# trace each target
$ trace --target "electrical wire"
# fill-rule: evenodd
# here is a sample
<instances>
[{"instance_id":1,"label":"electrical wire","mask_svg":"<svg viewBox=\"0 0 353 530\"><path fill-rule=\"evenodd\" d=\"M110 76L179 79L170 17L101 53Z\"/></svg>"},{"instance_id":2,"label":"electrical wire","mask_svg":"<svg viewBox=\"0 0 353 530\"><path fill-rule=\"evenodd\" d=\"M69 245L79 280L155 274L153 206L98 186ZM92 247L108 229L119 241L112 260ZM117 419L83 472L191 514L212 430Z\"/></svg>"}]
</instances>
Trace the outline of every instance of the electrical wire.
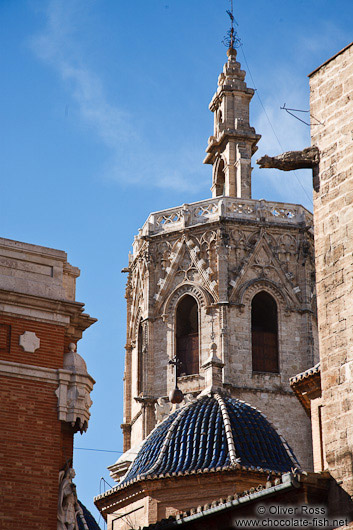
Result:
<instances>
[{"instance_id":1,"label":"electrical wire","mask_svg":"<svg viewBox=\"0 0 353 530\"><path fill-rule=\"evenodd\" d=\"M245 62L247 67L247 71L248 71L258 98L261 106L268 121L274 135L282 152L284 152L284 149L272 124L261 98L258 90L256 87L255 82L253 77L244 51L244 46L242 42L240 46L242 51ZM293 172L299 184L304 192L310 203L312 202L312 198L308 194L306 190L300 180L295 170Z\"/></svg>"},{"instance_id":2,"label":"electrical wire","mask_svg":"<svg viewBox=\"0 0 353 530\"><path fill-rule=\"evenodd\" d=\"M75 450L95 451L98 452L117 453L123 454L123 451L112 450L108 450L95 448L90 448L74 447Z\"/></svg>"}]
</instances>

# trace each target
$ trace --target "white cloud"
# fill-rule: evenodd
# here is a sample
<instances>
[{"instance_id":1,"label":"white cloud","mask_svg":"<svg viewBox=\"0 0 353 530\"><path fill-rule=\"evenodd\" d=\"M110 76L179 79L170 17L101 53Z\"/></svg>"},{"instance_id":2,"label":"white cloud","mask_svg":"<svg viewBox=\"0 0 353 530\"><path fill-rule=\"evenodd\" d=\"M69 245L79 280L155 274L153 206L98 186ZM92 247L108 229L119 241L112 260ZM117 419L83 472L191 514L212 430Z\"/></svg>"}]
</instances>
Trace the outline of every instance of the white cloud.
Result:
<instances>
[{"instance_id":1,"label":"white cloud","mask_svg":"<svg viewBox=\"0 0 353 530\"><path fill-rule=\"evenodd\" d=\"M338 52L341 48L351 41L351 34L346 31L336 24L331 20L321 20L314 26L313 26L310 32L301 34L298 39L298 44L297 46L298 54L304 56L308 55L312 56L318 54L324 57L323 61L327 59L333 54Z\"/></svg>"},{"instance_id":2,"label":"white cloud","mask_svg":"<svg viewBox=\"0 0 353 530\"><path fill-rule=\"evenodd\" d=\"M121 108L110 104L106 97L102 81L97 74L88 68L84 61L79 39L78 22L87 9L87 3L82 0L52 0L46 4L45 14L46 24L43 30L32 38L31 47L37 57L54 69L60 76L77 107L81 119L110 151L106 165L102 170L101 177L120 181L125 184L151 185L156 187L181 191L197 191L204 183L204 169L201 165L200 154L197 150L183 149L184 153L169 153L158 154L154 145L148 145L148 140L140 133L137 124L137 117ZM171 165L173 159L173 170L168 169Z\"/></svg>"}]
</instances>

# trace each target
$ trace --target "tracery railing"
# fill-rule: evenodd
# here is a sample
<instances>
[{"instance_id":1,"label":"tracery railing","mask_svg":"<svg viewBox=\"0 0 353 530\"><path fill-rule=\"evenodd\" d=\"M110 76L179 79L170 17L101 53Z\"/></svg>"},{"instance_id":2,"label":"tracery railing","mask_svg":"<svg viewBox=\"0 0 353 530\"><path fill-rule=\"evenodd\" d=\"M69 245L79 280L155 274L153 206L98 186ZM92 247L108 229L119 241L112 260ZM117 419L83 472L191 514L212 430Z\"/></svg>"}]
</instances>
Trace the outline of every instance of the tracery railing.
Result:
<instances>
[{"instance_id":1,"label":"tracery railing","mask_svg":"<svg viewBox=\"0 0 353 530\"><path fill-rule=\"evenodd\" d=\"M266 221L271 223L290 224L295 224L302 223L307 226L313 225L313 215L301 205L273 202L269 202L265 200L243 199L222 196L180 206L157 212L151 213L139 233L141 235L153 235L164 232L178 230L182 228L219 220L219 218L260 221Z\"/></svg>"}]
</instances>

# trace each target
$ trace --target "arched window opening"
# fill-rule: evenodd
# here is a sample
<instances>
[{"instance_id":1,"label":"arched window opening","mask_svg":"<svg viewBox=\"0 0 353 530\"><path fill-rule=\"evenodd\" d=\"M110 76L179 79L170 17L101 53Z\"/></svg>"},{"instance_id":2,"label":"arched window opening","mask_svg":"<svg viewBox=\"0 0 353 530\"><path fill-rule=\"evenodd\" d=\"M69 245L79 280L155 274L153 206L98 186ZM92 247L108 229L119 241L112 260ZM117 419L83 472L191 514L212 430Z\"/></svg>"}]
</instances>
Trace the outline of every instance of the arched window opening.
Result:
<instances>
[{"instance_id":1,"label":"arched window opening","mask_svg":"<svg viewBox=\"0 0 353 530\"><path fill-rule=\"evenodd\" d=\"M176 355L181 364L178 368L177 372L177 376L184 375L199 374L199 344L198 321L198 306L196 300L191 296L187 295L179 302L176 313Z\"/></svg>"},{"instance_id":2,"label":"arched window opening","mask_svg":"<svg viewBox=\"0 0 353 530\"><path fill-rule=\"evenodd\" d=\"M143 327L142 322L141 320L139 325L138 332L138 345L137 352L138 350L137 371L137 395L139 395L142 391L143 393Z\"/></svg>"},{"instance_id":3,"label":"arched window opening","mask_svg":"<svg viewBox=\"0 0 353 530\"><path fill-rule=\"evenodd\" d=\"M278 347L278 329L277 306L273 296L263 291L255 295L252 301L251 314L252 344L252 363L253 371L279 373Z\"/></svg>"},{"instance_id":4,"label":"arched window opening","mask_svg":"<svg viewBox=\"0 0 353 530\"><path fill-rule=\"evenodd\" d=\"M216 196L223 196L225 192L225 182L224 165L224 161L221 159L218 164L218 166L216 170L215 182L216 188Z\"/></svg>"}]
</instances>

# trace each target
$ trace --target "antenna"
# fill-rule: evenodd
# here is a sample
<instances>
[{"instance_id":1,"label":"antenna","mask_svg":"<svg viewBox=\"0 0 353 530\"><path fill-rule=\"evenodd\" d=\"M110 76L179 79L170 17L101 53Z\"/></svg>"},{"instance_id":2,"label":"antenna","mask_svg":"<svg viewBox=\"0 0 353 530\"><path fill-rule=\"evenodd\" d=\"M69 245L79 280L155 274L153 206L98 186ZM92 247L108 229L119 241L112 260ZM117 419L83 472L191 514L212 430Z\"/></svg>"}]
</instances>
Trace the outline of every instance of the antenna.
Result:
<instances>
[{"instance_id":1,"label":"antenna","mask_svg":"<svg viewBox=\"0 0 353 530\"><path fill-rule=\"evenodd\" d=\"M233 49L239 47L241 43L240 39L237 34L237 33L234 28L234 23L237 24L234 17L233 6L233 0L230 0L230 10L225 10L228 15L231 21L231 27L228 31L222 42L227 47Z\"/></svg>"}]
</instances>

